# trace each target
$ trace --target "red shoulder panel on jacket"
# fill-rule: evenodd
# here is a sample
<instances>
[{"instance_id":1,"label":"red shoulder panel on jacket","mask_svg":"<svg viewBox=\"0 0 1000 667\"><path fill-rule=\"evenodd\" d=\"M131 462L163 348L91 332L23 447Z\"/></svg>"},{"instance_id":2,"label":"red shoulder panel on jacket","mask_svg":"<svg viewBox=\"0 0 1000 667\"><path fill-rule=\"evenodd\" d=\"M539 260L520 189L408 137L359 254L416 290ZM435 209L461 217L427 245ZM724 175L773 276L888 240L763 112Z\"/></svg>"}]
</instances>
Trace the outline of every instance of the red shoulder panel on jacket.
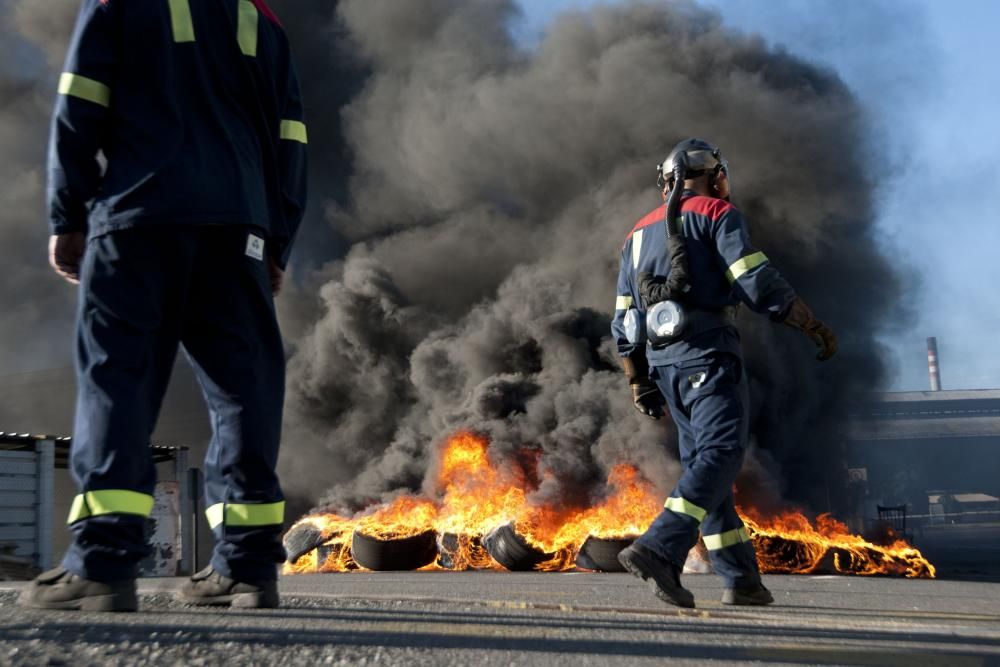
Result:
<instances>
[{"instance_id":1,"label":"red shoulder panel on jacket","mask_svg":"<svg viewBox=\"0 0 1000 667\"><path fill-rule=\"evenodd\" d=\"M665 204L659 207L645 216L637 222L626 238L625 243L633 236L633 234L637 231L643 228L664 220L665 214Z\"/></svg>"},{"instance_id":2,"label":"red shoulder panel on jacket","mask_svg":"<svg viewBox=\"0 0 1000 667\"><path fill-rule=\"evenodd\" d=\"M707 217L711 220L717 220L734 207L731 203L721 199L698 195L686 199L682 204L682 213L692 212Z\"/></svg>"},{"instance_id":3,"label":"red shoulder panel on jacket","mask_svg":"<svg viewBox=\"0 0 1000 667\"><path fill-rule=\"evenodd\" d=\"M264 0L251 0L260 14L264 15L269 20L277 25L281 26L280 21Z\"/></svg>"}]
</instances>

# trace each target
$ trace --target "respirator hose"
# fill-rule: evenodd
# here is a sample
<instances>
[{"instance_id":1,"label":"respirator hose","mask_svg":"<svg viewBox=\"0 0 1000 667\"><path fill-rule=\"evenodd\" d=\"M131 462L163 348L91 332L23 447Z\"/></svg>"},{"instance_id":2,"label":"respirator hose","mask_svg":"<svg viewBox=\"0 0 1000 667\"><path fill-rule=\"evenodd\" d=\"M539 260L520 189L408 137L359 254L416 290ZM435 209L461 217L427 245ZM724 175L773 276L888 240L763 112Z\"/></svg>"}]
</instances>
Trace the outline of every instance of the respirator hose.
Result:
<instances>
[{"instance_id":1,"label":"respirator hose","mask_svg":"<svg viewBox=\"0 0 1000 667\"><path fill-rule=\"evenodd\" d=\"M681 203L688 166L686 153L680 152L674 157L673 172L674 182L666 200L665 213L666 240L670 266L670 270L665 282L647 273L640 276L640 293L647 309L658 303L665 301L682 301L690 289L688 258L686 245L678 227L680 214Z\"/></svg>"}]
</instances>

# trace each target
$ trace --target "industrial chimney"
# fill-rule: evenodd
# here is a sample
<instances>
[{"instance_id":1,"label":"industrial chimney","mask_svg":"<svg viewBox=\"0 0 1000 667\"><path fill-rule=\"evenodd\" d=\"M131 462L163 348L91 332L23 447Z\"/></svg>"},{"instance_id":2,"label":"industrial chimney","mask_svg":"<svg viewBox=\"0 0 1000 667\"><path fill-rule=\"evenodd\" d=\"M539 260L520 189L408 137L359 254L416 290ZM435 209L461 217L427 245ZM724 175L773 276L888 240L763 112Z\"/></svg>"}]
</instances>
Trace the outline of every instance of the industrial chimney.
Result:
<instances>
[{"instance_id":1,"label":"industrial chimney","mask_svg":"<svg viewBox=\"0 0 1000 667\"><path fill-rule=\"evenodd\" d=\"M929 375L931 391L941 391L941 384L936 337L929 337L927 340L927 351Z\"/></svg>"}]
</instances>

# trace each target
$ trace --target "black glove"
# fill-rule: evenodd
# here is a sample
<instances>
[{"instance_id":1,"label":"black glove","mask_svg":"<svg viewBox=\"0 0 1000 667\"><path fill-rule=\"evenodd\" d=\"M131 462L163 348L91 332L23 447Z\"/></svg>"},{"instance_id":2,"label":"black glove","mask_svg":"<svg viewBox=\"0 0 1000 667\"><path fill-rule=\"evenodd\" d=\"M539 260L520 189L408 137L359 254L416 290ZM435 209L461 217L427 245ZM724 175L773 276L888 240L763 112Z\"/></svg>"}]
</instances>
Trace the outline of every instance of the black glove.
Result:
<instances>
[{"instance_id":1,"label":"black glove","mask_svg":"<svg viewBox=\"0 0 1000 667\"><path fill-rule=\"evenodd\" d=\"M664 399L657 386L648 379L645 383L630 384L632 392L634 406L639 412L655 420L660 419L663 415Z\"/></svg>"},{"instance_id":2,"label":"black glove","mask_svg":"<svg viewBox=\"0 0 1000 667\"><path fill-rule=\"evenodd\" d=\"M775 320L803 332L812 339L820 350L817 355L817 359L824 361L830 359L836 352L838 348L837 338L831 329L815 317L810 308L800 297L796 297Z\"/></svg>"},{"instance_id":3,"label":"black glove","mask_svg":"<svg viewBox=\"0 0 1000 667\"><path fill-rule=\"evenodd\" d=\"M653 419L657 420L663 416L663 408L665 401L658 388L648 377L648 364L644 352L640 350L632 356L622 358L622 365L629 383L635 408L643 414Z\"/></svg>"}]
</instances>

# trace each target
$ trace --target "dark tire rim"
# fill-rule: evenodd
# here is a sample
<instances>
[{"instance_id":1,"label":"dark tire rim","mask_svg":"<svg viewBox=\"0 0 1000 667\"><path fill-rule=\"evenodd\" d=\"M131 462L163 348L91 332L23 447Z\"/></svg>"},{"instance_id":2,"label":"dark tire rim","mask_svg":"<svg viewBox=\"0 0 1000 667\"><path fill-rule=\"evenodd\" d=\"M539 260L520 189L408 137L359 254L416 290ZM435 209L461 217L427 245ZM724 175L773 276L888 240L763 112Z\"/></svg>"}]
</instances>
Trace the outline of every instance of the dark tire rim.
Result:
<instances>
[{"instance_id":1,"label":"dark tire rim","mask_svg":"<svg viewBox=\"0 0 1000 667\"><path fill-rule=\"evenodd\" d=\"M505 568L512 571L531 571L538 565L554 557L554 554L546 553L528 544L526 540L517 534L513 523L501 526L488 534L483 539L483 544L492 558Z\"/></svg>"},{"instance_id":2,"label":"dark tire rim","mask_svg":"<svg viewBox=\"0 0 1000 667\"><path fill-rule=\"evenodd\" d=\"M635 541L636 537L614 538L601 538L590 535L582 545L577 557L576 565L581 568L604 572L624 572L625 569L618 560L618 555L621 551L629 546Z\"/></svg>"},{"instance_id":3,"label":"dark tire rim","mask_svg":"<svg viewBox=\"0 0 1000 667\"><path fill-rule=\"evenodd\" d=\"M395 539L382 539L362 533L356 530L352 537L351 553L353 558L358 565L367 569L377 571L407 571L421 568L434 562L438 555L436 531L430 530L412 536Z\"/></svg>"},{"instance_id":4,"label":"dark tire rim","mask_svg":"<svg viewBox=\"0 0 1000 667\"><path fill-rule=\"evenodd\" d=\"M319 529L309 524L302 524L297 526L293 526L284 537L283 544L287 554L287 562L294 563L304 555L321 546L324 542L323 535Z\"/></svg>"}]
</instances>

